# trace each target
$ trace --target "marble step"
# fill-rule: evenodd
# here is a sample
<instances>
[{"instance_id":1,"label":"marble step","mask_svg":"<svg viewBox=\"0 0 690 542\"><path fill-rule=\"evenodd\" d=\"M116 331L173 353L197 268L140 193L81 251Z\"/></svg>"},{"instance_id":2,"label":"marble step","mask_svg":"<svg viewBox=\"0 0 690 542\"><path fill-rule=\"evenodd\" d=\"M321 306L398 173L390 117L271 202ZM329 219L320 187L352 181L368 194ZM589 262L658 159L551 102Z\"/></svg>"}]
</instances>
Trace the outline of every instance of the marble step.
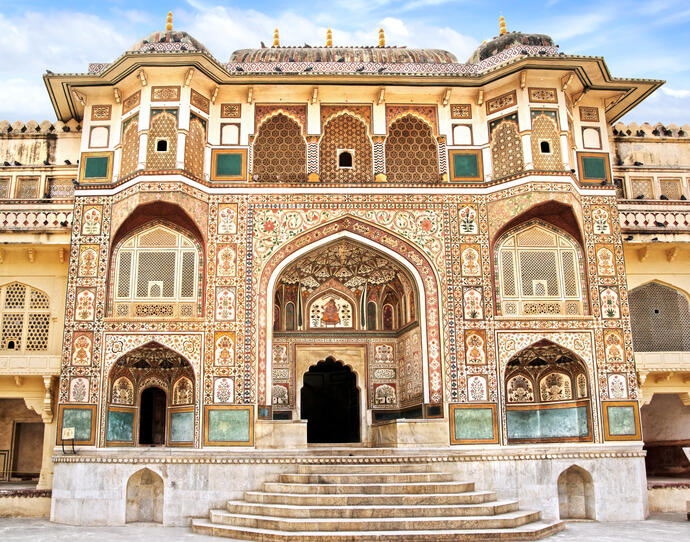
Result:
<instances>
[{"instance_id":1,"label":"marble step","mask_svg":"<svg viewBox=\"0 0 690 542\"><path fill-rule=\"evenodd\" d=\"M386 518L409 517L430 517L489 516L517 511L519 506L518 502L505 500L476 504L447 504L431 506L384 504L348 505L302 505L251 503L244 501L228 501L226 505L227 511L234 514L247 514L277 517L302 518Z\"/></svg>"},{"instance_id":2,"label":"marble step","mask_svg":"<svg viewBox=\"0 0 690 542\"><path fill-rule=\"evenodd\" d=\"M453 493L381 494L305 494L265 492L259 491L248 491L244 495L245 502L254 503L313 506L356 506L379 505L383 504L391 506L405 505L426 506L487 503L496 499L495 491L469 491L457 493Z\"/></svg>"},{"instance_id":3,"label":"marble step","mask_svg":"<svg viewBox=\"0 0 690 542\"><path fill-rule=\"evenodd\" d=\"M346 494L353 493L374 494L429 493L460 493L474 490L474 482L443 481L438 482L375 483L371 484L354 483L350 484L343 483L339 484L309 484L274 482L264 482L263 487L264 491L269 492L298 493L305 494L330 494L337 493Z\"/></svg>"},{"instance_id":4,"label":"marble step","mask_svg":"<svg viewBox=\"0 0 690 542\"><path fill-rule=\"evenodd\" d=\"M418 517L374 518L280 518L248 514L236 514L221 510L211 510L209 516L212 523L244 527L290 532L311 530L320 531L351 531L356 532L387 531L499 529L507 529L521 526L541 519L541 511L516 511L490 516L454 517Z\"/></svg>"},{"instance_id":5,"label":"marble step","mask_svg":"<svg viewBox=\"0 0 690 542\"><path fill-rule=\"evenodd\" d=\"M381 463L356 463L350 464L346 463L324 464L301 464L297 466L297 473L304 474L317 473L327 471L330 473L369 472L382 473L402 473L431 472L432 465L425 463L395 463L391 464Z\"/></svg>"},{"instance_id":6,"label":"marble step","mask_svg":"<svg viewBox=\"0 0 690 542\"><path fill-rule=\"evenodd\" d=\"M377 472L365 473L360 472L332 474L332 473L321 472L317 473L279 474L279 481L285 483L322 484L367 484L390 483L417 483L426 482L431 483L452 481L454 477L452 474L440 473L381 473Z\"/></svg>"},{"instance_id":7,"label":"marble step","mask_svg":"<svg viewBox=\"0 0 690 542\"><path fill-rule=\"evenodd\" d=\"M420 542L460 542L483 541L524 541L541 539L562 531L565 527L565 522L554 522L538 521L511 529L453 530L444 530L426 531L417 529L406 531L379 531L363 533L358 531L349 531L329 532L321 531L283 532L273 530L238 527L213 523L207 519L192 519L192 529L194 533L259 542Z\"/></svg>"}]
</instances>

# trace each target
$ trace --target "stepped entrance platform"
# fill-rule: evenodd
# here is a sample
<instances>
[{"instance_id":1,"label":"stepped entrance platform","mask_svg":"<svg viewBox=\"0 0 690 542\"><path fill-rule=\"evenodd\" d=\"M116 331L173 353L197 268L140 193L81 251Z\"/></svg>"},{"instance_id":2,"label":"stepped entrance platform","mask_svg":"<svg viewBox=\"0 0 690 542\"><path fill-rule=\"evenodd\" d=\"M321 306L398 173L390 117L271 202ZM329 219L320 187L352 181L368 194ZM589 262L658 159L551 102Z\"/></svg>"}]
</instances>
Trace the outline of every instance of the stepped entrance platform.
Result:
<instances>
[{"instance_id":1,"label":"stepped entrance platform","mask_svg":"<svg viewBox=\"0 0 690 542\"><path fill-rule=\"evenodd\" d=\"M646 480L641 446L577 444L569 445L453 447L410 449L310 445L298 450L137 448L80 449L76 455L56 454L51 520L76 525L118 525L147 521L169 526L191 526L195 532L244 540L425 540L499 539L504 540L531 540L545 537L564 529L563 519L576 518L615 521L643 520L647 517Z\"/></svg>"}]
</instances>

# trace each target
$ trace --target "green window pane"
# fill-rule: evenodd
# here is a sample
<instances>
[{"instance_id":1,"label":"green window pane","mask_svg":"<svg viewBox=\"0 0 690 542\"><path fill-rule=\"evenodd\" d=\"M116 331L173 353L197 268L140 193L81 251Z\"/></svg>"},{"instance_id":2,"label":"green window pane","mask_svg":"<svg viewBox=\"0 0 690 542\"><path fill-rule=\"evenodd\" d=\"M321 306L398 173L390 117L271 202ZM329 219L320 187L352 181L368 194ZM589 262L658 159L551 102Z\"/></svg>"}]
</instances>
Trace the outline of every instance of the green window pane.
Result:
<instances>
[{"instance_id":1,"label":"green window pane","mask_svg":"<svg viewBox=\"0 0 690 542\"><path fill-rule=\"evenodd\" d=\"M607 174L606 159L603 157L583 157L582 160L583 170L582 175L583 179L598 179L603 180L608 178Z\"/></svg>"},{"instance_id":2,"label":"green window pane","mask_svg":"<svg viewBox=\"0 0 690 542\"><path fill-rule=\"evenodd\" d=\"M110 157L106 156L87 156L85 158L84 179L100 179L108 177L109 161Z\"/></svg>"},{"instance_id":3,"label":"green window pane","mask_svg":"<svg viewBox=\"0 0 690 542\"><path fill-rule=\"evenodd\" d=\"M478 154L464 154L457 153L453 155L453 167L454 177L478 177L479 175Z\"/></svg>"},{"instance_id":4,"label":"green window pane","mask_svg":"<svg viewBox=\"0 0 690 542\"><path fill-rule=\"evenodd\" d=\"M218 177L227 176L242 176L243 172L243 153L218 153L216 156L216 168L214 175Z\"/></svg>"}]
</instances>

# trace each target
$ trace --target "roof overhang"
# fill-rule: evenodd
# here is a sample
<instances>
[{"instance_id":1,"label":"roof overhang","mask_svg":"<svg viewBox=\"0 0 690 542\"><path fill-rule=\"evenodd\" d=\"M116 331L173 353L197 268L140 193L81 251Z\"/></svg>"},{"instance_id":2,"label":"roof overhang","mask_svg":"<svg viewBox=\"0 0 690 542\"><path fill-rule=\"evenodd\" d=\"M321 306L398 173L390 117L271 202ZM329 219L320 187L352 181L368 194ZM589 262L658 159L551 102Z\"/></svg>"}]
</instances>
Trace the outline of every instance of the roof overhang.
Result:
<instances>
[{"instance_id":1,"label":"roof overhang","mask_svg":"<svg viewBox=\"0 0 690 542\"><path fill-rule=\"evenodd\" d=\"M525 70L556 71L562 75L575 74L567 88L567 92L575 101L584 94L596 93L606 100L606 119L611 124L628 112L663 84L663 80L613 78L603 58L561 55L520 55L478 73L395 73L395 64L387 64L384 73L355 72L355 67L362 63L341 63L338 72L314 70L306 74L299 63L280 63L281 72L274 70L278 63L270 63L257 69L257 64L247 64L243 71L231 70L207 53L192 52L188 53L126 53L98 74L45 74L43 78L58 119L63 121L83 117L84 107L72 91L97 87L115 87L142 68L191 67L217 85L339 85L480 88Z\"/></svg>"}]
</instances>

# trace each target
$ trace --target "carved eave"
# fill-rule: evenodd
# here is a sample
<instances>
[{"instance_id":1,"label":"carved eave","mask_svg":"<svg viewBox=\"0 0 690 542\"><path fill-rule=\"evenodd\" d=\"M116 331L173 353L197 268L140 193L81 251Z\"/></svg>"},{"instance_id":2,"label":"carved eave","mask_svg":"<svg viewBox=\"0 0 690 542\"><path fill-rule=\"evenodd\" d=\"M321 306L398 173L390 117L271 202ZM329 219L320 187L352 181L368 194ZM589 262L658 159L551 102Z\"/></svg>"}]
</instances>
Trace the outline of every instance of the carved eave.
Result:
<instances>
[{"instance_id":1,"label":"carved eave","mask_svg":"<svg viewBox=\"0 0 690 542\"><path fill-rule=\"evenodd\" d=\"M525 70L550 71L561 78L573 74L566 91L573 101L582 95L594 93L606 103L606 121L613 123L643 100L663 84L663 80L613 78L603 58L561 55L546 55L540 56L522 55L475 73L450 73L460 65L450 63L447 73L423 73L421 64L419 73L394 73L398 65L391 63L380 73L355 72L355 68L363 63L339 63L339 71L327 71L328 66L309 62L316 68L306 74L300 63L268 63L257 70L257 64L243 64L223 65L206 52L185 53L126 53L98 74L47 74L43 76L58 119L83 118L84 107L75 97L74 89L88 94L89 87L115 86L144 68L171 67L191 67L217 85L335 85L437 87L441 90L452 88L473 88L484 87ZM243 71L237 71L237 66L241 66ZM277 65L282 71L274 70Z\"/></svg>"}]
</instances>

